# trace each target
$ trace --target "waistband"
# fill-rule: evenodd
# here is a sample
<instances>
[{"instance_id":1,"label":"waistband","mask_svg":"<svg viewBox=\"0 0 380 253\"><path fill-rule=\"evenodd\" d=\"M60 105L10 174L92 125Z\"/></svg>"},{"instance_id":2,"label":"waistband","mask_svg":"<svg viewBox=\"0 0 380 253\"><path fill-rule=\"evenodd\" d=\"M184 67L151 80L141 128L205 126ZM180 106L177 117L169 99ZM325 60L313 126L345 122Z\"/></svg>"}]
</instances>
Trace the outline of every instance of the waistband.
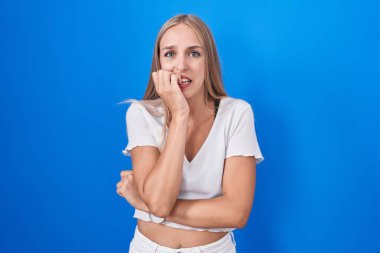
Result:
<instances>
[{"instance_id":1,"label":"waistband","mask_svg":"<svg viewBox=\"0 0 380 253\"><path fill-rule=\"evenodd\" d=\"M160 224L171 227L176 228L187 230L203 231L218 232L227 232L235 230L235 228L198 228L184 225L168 221L164 220L166 221L161 222ZM135 209L134 215L133 217L147 222L151 222L152 221L150 216L151 214L147 212L142 211L138 209Z\"/></svg>"},{"instance_id":2,"label":"waistband","mask_svg":"<svg viewBox=\"0 0 380 253\"><path fill-rule=\"evenodd\" d=\"M135 246L140 248L141 247L148 247L150 252L163 253L206 253L204 252L210 253L214 253L227 252L226 250L232 247L235 247L236 245L233 232L232 231L228 232L225 236L214 242L205 245L187 248L179 248L177 249L159 245L145 236L138 230L138 226L136 224L135 232L133 240L135 241Z\"/></svg>"}]
</instances>

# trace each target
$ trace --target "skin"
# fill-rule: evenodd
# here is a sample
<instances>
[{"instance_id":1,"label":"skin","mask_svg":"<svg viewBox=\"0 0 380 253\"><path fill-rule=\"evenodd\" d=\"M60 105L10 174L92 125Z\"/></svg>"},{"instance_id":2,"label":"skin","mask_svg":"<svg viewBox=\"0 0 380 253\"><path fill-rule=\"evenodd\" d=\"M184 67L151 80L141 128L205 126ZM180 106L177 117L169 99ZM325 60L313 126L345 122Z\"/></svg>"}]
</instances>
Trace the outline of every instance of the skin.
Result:
<instances>
[{"instance_id":1,"label":"skin","mask_svg":"<svg viewBox=\"0 0 380 253\"><path fill-rule=\"evenodd\" d=\"M237 156L226 158L225 163L222 186L223 192L221 196L212 199L198 200L177 200L181 183L183 159L183 153L190 162L195 156L206 139L214 120L214 106L212 101L208 104L203 104L204 80L206 65L201 41L191 27L184 24L178 24L167 31L162 38L160 45L160 61L162 69L152 74L157 92L168 107L172 115L166 149L161 155L157 148L149 146L135 147L132 151L132 157L133 171L121 171L121 179L117 184L117 193L124 198L133 206L138 209L150 212L169 221L190 226L211 228L226 227L243 228L248 220L253 203L254 195L256 168L255 158ZM223 237L227 232L212 232L176 229L164 225L138 220L138 229L148 238L164 246L174 248L199 246L211 243ZM185 75L193 81L188 88L181 90L178 85L179 75Z\"/></svg>"}]
</instances>

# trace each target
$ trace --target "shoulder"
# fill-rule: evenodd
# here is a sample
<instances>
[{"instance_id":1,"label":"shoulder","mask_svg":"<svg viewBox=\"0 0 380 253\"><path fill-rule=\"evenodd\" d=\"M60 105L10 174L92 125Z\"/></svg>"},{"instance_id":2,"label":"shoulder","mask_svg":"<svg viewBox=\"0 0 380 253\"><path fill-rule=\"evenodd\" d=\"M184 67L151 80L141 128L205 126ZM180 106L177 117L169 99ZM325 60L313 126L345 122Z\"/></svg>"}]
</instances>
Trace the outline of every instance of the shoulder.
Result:
<instances>
[{"instance_id":1,"label":"shoulder","mask_svg":"<svg viewBox=\"0 0 380 253\"><path fill-rule=\"evenodd\" d=\"M223 97L223 112L227 113L238 114L243 113L243 112L248 110L252 111L252 108L250 103L242 99L238 98L229 97L225 97L224 99Z\"/></svg>"},{"instance_id":2,"label":"shoulder","mask_svg":"<svg viewBox=\"0 0 380 253\"><path fill-rule=\"evenodd\" d=\"M126 117L127 119L130 118L140 117L144 115L144 111L146 110L143 105L139 102L132 102L128 108L126 112Z\"/></svg>"},{"instance_id":3,"label":"shoulder","mask_svg":"<svg viewBox=\"0 0 380 253\"><path fill-rule=\"evenodd\" d=\"M137 100L132 102L127 110L126 115L127 119L129 117L150 117L159 115L162 111L162 107L160 101L155 100L146 101L148 100L142 101Z\"/></svg>"}]
</instances>

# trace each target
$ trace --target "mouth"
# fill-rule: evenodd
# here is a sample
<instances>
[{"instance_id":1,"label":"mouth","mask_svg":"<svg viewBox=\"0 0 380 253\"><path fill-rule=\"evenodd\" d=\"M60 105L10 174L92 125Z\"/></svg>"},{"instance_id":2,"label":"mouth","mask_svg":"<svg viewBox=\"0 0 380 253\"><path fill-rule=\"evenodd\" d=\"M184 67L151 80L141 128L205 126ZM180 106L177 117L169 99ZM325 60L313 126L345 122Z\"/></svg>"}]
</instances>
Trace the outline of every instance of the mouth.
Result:
<instances>
[{"instance_id":1,"label":"mouth","mask_svg":"<svg viewBox=\"0 0 380 253\"><path fill-rule=\"evenodd\" d=\"M178 79L178 84L180 87L182 89L187 87L190 86L190 85L192 81L191 79L183 75L182 74L180 79Z\"/></svg>"}]
</instances>

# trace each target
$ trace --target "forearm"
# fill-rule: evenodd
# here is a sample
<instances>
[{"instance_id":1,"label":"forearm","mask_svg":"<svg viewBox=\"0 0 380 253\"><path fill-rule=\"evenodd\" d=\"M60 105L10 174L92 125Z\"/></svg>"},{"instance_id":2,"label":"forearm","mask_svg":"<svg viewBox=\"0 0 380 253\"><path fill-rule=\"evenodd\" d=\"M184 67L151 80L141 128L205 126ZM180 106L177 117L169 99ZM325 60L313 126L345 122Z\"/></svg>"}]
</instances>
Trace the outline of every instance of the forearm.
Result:
<instances>
[{"instance_id":1,"label":"forearm","mask_svg":"<svg viewBox=\"0 0 380 253\"><path fill-rule=\"evenodd\" d=\"M238 204L234 204L234 201L223 195L212 199L192 200L180 200L178 199L170 215L165 218L166 220L185 225L194 227L209 228L232 228L243 227L248 219L249 213L248 214L241 209Z\"/></svg>"},{"instance_id":2,"label":"forearm","mask_svg":"<svg viewBox=\"0 0 380 253\"><path fill-rule=\"evenodd\" d=\"M144 183L142 197L144 201L147 205L151 212L158 216L167 216L175 204L179 193L182 180L182 172L185 150L187 122L187 116L183 116L181 117L174 117L171 122L169 127L168 134L165 145L160 156L155 165L148 175Z\"/></svg>"},{"instance_id":3,"label":"forearm","mask_svg":"<svg viewBox=\"0 0 380 253\"><path fill-rule=\"evenodd\" d=\"M244 210L240 209L238 204L232 205L232 203L226 196L221 196L213 199L195 200L183 200L177 199L176 203L169 216L165 218L166 220L189 226L208 228L238 228L243 227L249 218L250 210L244 212ZM131 204L136 208L145 212L152 213L147 206L141 199Z\"/></svg>"}]
</instances>

